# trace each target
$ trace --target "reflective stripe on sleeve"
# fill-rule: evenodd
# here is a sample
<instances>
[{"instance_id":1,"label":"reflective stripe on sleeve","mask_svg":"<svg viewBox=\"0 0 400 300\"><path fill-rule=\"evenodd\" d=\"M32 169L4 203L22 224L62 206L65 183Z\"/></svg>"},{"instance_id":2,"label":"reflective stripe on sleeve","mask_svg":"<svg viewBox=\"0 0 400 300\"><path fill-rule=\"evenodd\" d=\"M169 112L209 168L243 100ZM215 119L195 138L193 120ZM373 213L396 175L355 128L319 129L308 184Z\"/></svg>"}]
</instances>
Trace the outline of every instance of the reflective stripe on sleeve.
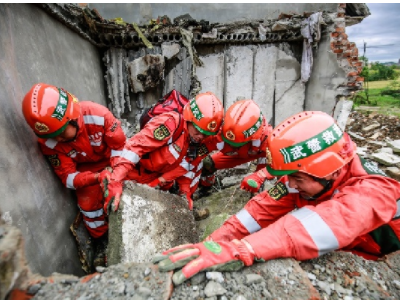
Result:
<instances>
[{"instance_id":1,"label":"reflective stripe on sleeve","mask_svg":"<svg viewBox=\"0 0 400 300\"><path fill-rule=\"evenodd\" d=\"M191 171L187 173L182 176L192 179L194 178L195 174L195 173Z\"/></svg>"},{"instance_id":2,"label":"reflective stripe on sleeve","mask_svg":"<svg viewBox=\"0 0 400 300\"><path fill-rule=\"evenodd\" d=\"M224 142L218 142L220 143L216 143L218 144L216 145L218 150L222 150L224 146Z\"/></svg>"},{"instance_id":3,"label":"reflective stripe on sleeve","mask_svg":"<svg viewBox=\"0 0 400 300\"><path fill-rule=\"evenodd\" d=\"M244 226L250 234L251 234L260 230L262 228L261 227L257 222L250 214L247 210L243 209L236 214L236 216L239 220Z\"/></svg>"},{"instance_id":4,"label":"reflective stripe on sleeve","mask_svg":"<svg viewBox=\"0 0 400 300\"><path fill-rule=\"evenodd\" d=\"M76 176L76 175L80 173L81 172L74 172L76 173L72 173L67 176L66 185L66 187L71 189L75 189L75 187L73 183L74 179Z\"/></svg>"},{"instance_id":5,"label":"reflective stripe on sleeve","mask_svg":"<svg viewBox=\"0 0 400 300\"><path fill-rule=\"evenodd\" d=\"M255 140L252 141L252 146L257 147L259 147L261 144L261 140L259 139Z\"/></svg>"},{"instance_id":6,"label":"reflective stripe on sleeve","mask_svg":"<svg viewBox=\"0 0 400 300\"><path fill-rule=\"evenodd\" d=\"M97 125L104 126L104 117L92 115L84 115L83 117L85 125L86 124L93 124Z\"/></svg>"},{"instance_id":7,"label":"reflective stripe on sleeve","mask_svg":"<svg viewBox=\"0 0 400 300\"><path fill-rule=\"evenodd\" d=\"M51 149L54 149L58 142L56 140L52 139L47 139L45 143L46 146Z\"/></svg>"},{"instance_id":8,"label":"reflective stripe on sleeve","mask_svg":"<svg viewBox=\"0 0 400 300\"><path fill-rule=\"evenodd\" d=\"M93 146L100 146L102 142L103 141L97 141L99 142L94 141L90 141L90 144Z\"/></svg>"},{"instance_id":9,"label":"reflective stripe on sleeve","mask_svg":"<svg viewBox=\"0 0 400 300\"><path fill-rule=\"evenodd\" d=\"M122 152L122 154L120 156L130 161L135 164L139 162L140 158L139 155L132 151L125 149Z\"/></svg>"},{"instance_id":10,"label":"reflective stripe on sleeve","mask_svg":"<svg viewBox=\"0 0 400 300\"><path fill-rule=\"evenodd\" d=\"M168 148L170 152L174 157L176 159L180 158L179 157L179 154L175 149L171 143Z\"/></svg>"},{"instance_id":11,"label":"reflective stripe on sleeve","mask_svg":"<svg viewBox=\"0 0 400 300\"><path fill-rule=\"evenodd\" d=\"M123 152L122 150L111 150L111 157L121 156Z\"/></svg>"},{"instance_id":12,"label":"reflective stripe on sleeve","mask_svg":"<svg viewBox=\"0 0 400 300\"><path fill-rule=\"evenodd\" d=\"M89 221L85 220L85 224L86 223L88 227L93 228L97 228L105 224L105 221Z\"/></svg>"},{"instance_id":13,"label":"reflective stripe on sleeve","mask_svg":"<svg viewBox=\"0 0 400 300\"><path fill-rule=\"evenodd\" d=\"M199 182L201 174L198 175L198 176L193 179L190 185L190 189L191 188Z\"/></svg>"},{"instance_id":14,"label":"reflective stripe on sleeve","mask_svg":"<svg viewBox=\"0 0 400 300\"><path fill-rule=\"evenodd\" d=\"M95 218L103 215L103 208L93 211L84 211L80 206L79 208L82 214L89 218Z\"/></svg>"},{"instance_id":15,"label":"reflective stripe on sleeve","mask_svg":"<svg viewBox=\"0 0 400 300\"><path fill-rule=\"evenodd\" d=\"M400 198L397 202L397 210L393 218L393 219L396 218L400 217Z\"/></svg>"},{"instance_id":16,"label":"reflective stripe on sleeve","mask_svg":"<svg viewBox=\"0 0 400 300\"><path fill-rule=\"evenodd\" d=\"M194 167L187 161L186 160L186 155L181 162L180 165L181 167L188 171L189 171Z\"/></svg>"},{"instance_id":17,"label":"reflective stripe on sleeve","mask_svg":"<svg viewBox=\"0 0 400 300\"><path fill-rule=\"evenodd\" d=\"M261 157L263 158L258 158L257 164L266 164L267 162L266 157Z\"/></svg>"},{"instance_id":18,"label":"reflective stripe on sleeve","mask_svg":"<svg viewBox=\"0 0 400 300\"><path fill-rule=\"evenodd\" d=\"M203 161L201 161L198 166L196 172L197 172L201 170L203 166Z\"/></svg>"},{"instance_id":19,"label":"reflective stripe on sleeve","mask_svg":"<svg viewBox=\"0 0 400 300\"><path fill-rule=\"evenodd\" d=\"M330 227L326 223L320 216L319 214L305 207L304 207L296 211L289 213L293 216L302 224L314 242L318 249L319 255L320 256L327 253L339 248L339 244L337 239Z\"/></svg>"}]
</instances>

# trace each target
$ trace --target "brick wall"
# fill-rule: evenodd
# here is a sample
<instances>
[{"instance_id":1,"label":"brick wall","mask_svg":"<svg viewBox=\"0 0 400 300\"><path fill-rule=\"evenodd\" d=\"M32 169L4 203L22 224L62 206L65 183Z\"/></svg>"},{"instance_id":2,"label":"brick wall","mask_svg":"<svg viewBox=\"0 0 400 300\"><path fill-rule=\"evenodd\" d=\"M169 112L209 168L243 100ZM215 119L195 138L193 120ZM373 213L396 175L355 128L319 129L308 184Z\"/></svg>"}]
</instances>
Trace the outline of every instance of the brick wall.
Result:
<instances>
[{"instance_id":1,"label":"brick wall","mask_svg":"<svg viewBox=\"0 0 400 300\"><path fill-rule=\"evenodd\" d=\"M358 55L359 55L358 50L355 43L348 40L348 36L345 31L345 17L346 3L340 3L338 6L337 18L335 19L334 30L330 36L330 43L332 52L337 54L337 56L339 63L347 72L347 82L345 86L351 91L355 91L363 89L363 84L364 78L360 76L364 63L360 61Z\"/></svg>"}]
</instances>

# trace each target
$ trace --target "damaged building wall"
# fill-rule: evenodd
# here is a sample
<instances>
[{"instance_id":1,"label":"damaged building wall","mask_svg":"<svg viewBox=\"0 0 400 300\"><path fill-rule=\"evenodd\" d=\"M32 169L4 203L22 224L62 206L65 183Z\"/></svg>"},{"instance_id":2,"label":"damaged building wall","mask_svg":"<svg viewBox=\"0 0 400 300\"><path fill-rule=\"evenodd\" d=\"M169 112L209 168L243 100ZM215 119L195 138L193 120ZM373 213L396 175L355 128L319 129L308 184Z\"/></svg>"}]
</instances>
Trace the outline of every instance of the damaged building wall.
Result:
<instances>
[{"instance_id":1,"label":"damaged building wall","mask_svg":"<svg viewBox=\"0 0 400 300\"><path fill-rule=\"evenodd\" d=\"M223 23L239 21L262 19L277 19L280 13L284 13L303 14L304 12L319 11L335 11L337 3L297 3L294 5L290 3L167 3L126 3L117 5L109 3L90 3L88 7L97 9L104 18L109 19L120 17L129 22L135 22L141 25L148 24L151 19L156 19L157 17L166 15L173 19L181 15L189 13L191 17L197 20L205 19L213 23Z\"/></svg>"},{"instance_id":2,"label":"damaged building wall","mask_svg":"<svg viewBox=\"0 0 400 300\"><path fill-rule=\"evenodd\" d=\"M0 182L2 218L9 224L20 228L25 242L25 250L31 269L44 275L48 275L53 272L67 273L79 275L83 274L78 257L75 243L68 227L73 222L77 209L75 199L71 196L72 192L63 186L39 150L36 137L25 121L21 109L22 99L34 83L43 82L62 87L76 95L81 100L90 100L102 104L106 103L105 85L100 55L97 48L36 6L31 4L0 4L0 101L1 105L0 130L1 141Z\"/></svg>"},{"instance_id":3,"label":"damaged building wall","mask_svg":"<svg viewBox=\"0 0 400 300\"><path fill-rule=\"evenodd\" d=\"M166 15L157 19L158 25L148 25L140 30L147 40L137 37L136 32L130 33L117 29L112 33L99 27L99 42L110 45L106 55L119 51L118 45L127 49L124 58L126 71L122 70L121 78L109 76L112 72L106 71L112 82L121 82L126 75L130 84L130 96L122 101L114 97L110 97L114 111L118 117L126 119L137 127L137 121L144 109L154 103L173 88L190 97L199 92L213 91L222 101L226 108L239 99L254 99L259 105L270 123L274 126L293 114L305 110L321 110L337 117L334 111L339 109L338 102L351 96L351 91L363 88L349 74L359 77L360 71L351 60L346 67L345 55L353 57L354 53L341 53L336 44L345 38L345 26L348 21L358 22L363 18L356 15L356 21L346 14L346 4L328 4L322 8L318 5L309 7L310 13L297 14L290 9L290 13L280 10L280 6L268 5L261 7L267 17L272 10L276 13L275 19L219 24L211 24L203 19L213 16L202 15L202 21L198 22L192 17L192 5L185 6L189 14L178 17L171 22ZM165 59L165 69L163 70L154 64L142 69L131 65L143 65L152 54L157 54L157 60ZM144 80L157 69L157 81ZM101 5L93 4L89 6L104 12ZM248 8L248 20L253 17L251 4ZM349 4L349 11L356 11L353 4ZM132 4L133 8L144 7L138 4ZM118 24L130 25L121 19ZM359 5L363 10L368 13L366 6ZM113 11L114 17L123 11ZM230 20L235 20L237 15L233 14ZM110 65L105 63L106 70L110 69ZM169 12L171 8L165 7L165 12ZM105 16L110 16L111 11L107 11ZM296 7L295 11L300 10L302 6ZM159 80L164 75L164 81ZM214 9L219 10L218 4Z\"/></svg>"}]
</instances>

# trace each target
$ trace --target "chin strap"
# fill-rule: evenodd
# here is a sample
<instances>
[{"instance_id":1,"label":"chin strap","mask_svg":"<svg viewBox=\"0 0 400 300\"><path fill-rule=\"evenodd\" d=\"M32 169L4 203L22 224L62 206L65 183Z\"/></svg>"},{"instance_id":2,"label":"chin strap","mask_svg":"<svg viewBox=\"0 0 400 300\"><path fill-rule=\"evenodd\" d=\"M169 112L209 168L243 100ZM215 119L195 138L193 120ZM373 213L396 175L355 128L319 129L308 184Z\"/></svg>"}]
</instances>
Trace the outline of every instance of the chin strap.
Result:
<instances>
[{"instance_id":1,"label":"chin strap","mask_svg":"<svg viewBox=\"0 0 400 300\"><path fill-rule=\"evenodd\" d=\"M303 197L307 200L315 200L328 191L332 188L334 180L327 180L323 178L319 178L314 176L312 176L312 178L323 186L323 190L316 194L310 197Z\"/></svg>"}]
</instances>

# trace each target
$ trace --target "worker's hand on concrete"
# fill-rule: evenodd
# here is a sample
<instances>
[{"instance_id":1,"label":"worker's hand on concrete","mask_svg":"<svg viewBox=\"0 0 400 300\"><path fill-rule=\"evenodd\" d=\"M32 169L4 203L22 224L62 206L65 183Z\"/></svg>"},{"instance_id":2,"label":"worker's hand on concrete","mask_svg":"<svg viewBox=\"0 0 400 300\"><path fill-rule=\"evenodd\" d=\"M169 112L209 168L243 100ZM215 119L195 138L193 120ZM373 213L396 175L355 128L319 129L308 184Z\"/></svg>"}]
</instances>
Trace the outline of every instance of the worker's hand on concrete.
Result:
<instances>
[{"instance_id":1,"label":"worker's hand on concrete","mask_svg":"<svg viewBox=\"0 0 400 300\"><path fill-rule=\"evenodd\" d=\"M105 169L103 171L99 173L98 177L98 181L100 184L103 190L104 193L104 183L105 185L104 179L108 179L106 180L109 181L111 176L111 172L109 170Z\"/></svg>"},{"instance_id":2,"label":"worker's hand on concrete","mask_svg":"<svg viewBox=\"0 0 400 300\"><path fill-rule=\"evenodd\" d=\"M166 180L162 177L158 177L158 178L154 180L148 184L149 186L155 188L164 186L166 184Z\"/></svg>"},{"instance_id":3,"label":"worker's hand on concrete","mask_svg":"<svg viewBox=\"0 0 400 300\"><path fill-rule=\"evenodd\" d=\"M254 193L258 192L265 179L259 176L258 172L252 174L247 176L242 180L240 188L247 191Z\"/></svg>"},{"instance_id":4,"label":"worker's hand on concrete","mask_svg":"<svg viewBox=\"0 0 400 300\"><path fill-rule=\"evenodd\" d=\"M110 209L115 212L117 211L119 206L120 200L122 193L122 183L118 181L112 180L108 181L107 179L104 179L105 183L104 198L105 198L104 205L104 211L107 215L110 213Z\"/></svg>"},{"instance_id":5,"label":"worker's hand on concrete","mask_svg":"<svg viewBox=\"0 0 400 300\"><path fill-rule=\"evenodd\" d=\"M183 194L182 197L188 202L188 206L189 210L193 210L193 200L191 196L192 195L187 194Z\"/></svg>"},{"instance_id":6,"label":"worker's hand on concrete","mask_svg":"<svg viewBox=\"0 0 400 300\"><path fill-rule=\"evenodd\" d=\"M158 263L159 270L164 272L183 268L175 273L172 278L175 285L179 285L196 274L203 271L237 271L245 265L248 266L252 265L255 257L250 245L245 241L234 240L230 242L216 242L210 241L194 244L186 244L168 250L153 259L153 263Z\"/></svg>"}]
</instances>

